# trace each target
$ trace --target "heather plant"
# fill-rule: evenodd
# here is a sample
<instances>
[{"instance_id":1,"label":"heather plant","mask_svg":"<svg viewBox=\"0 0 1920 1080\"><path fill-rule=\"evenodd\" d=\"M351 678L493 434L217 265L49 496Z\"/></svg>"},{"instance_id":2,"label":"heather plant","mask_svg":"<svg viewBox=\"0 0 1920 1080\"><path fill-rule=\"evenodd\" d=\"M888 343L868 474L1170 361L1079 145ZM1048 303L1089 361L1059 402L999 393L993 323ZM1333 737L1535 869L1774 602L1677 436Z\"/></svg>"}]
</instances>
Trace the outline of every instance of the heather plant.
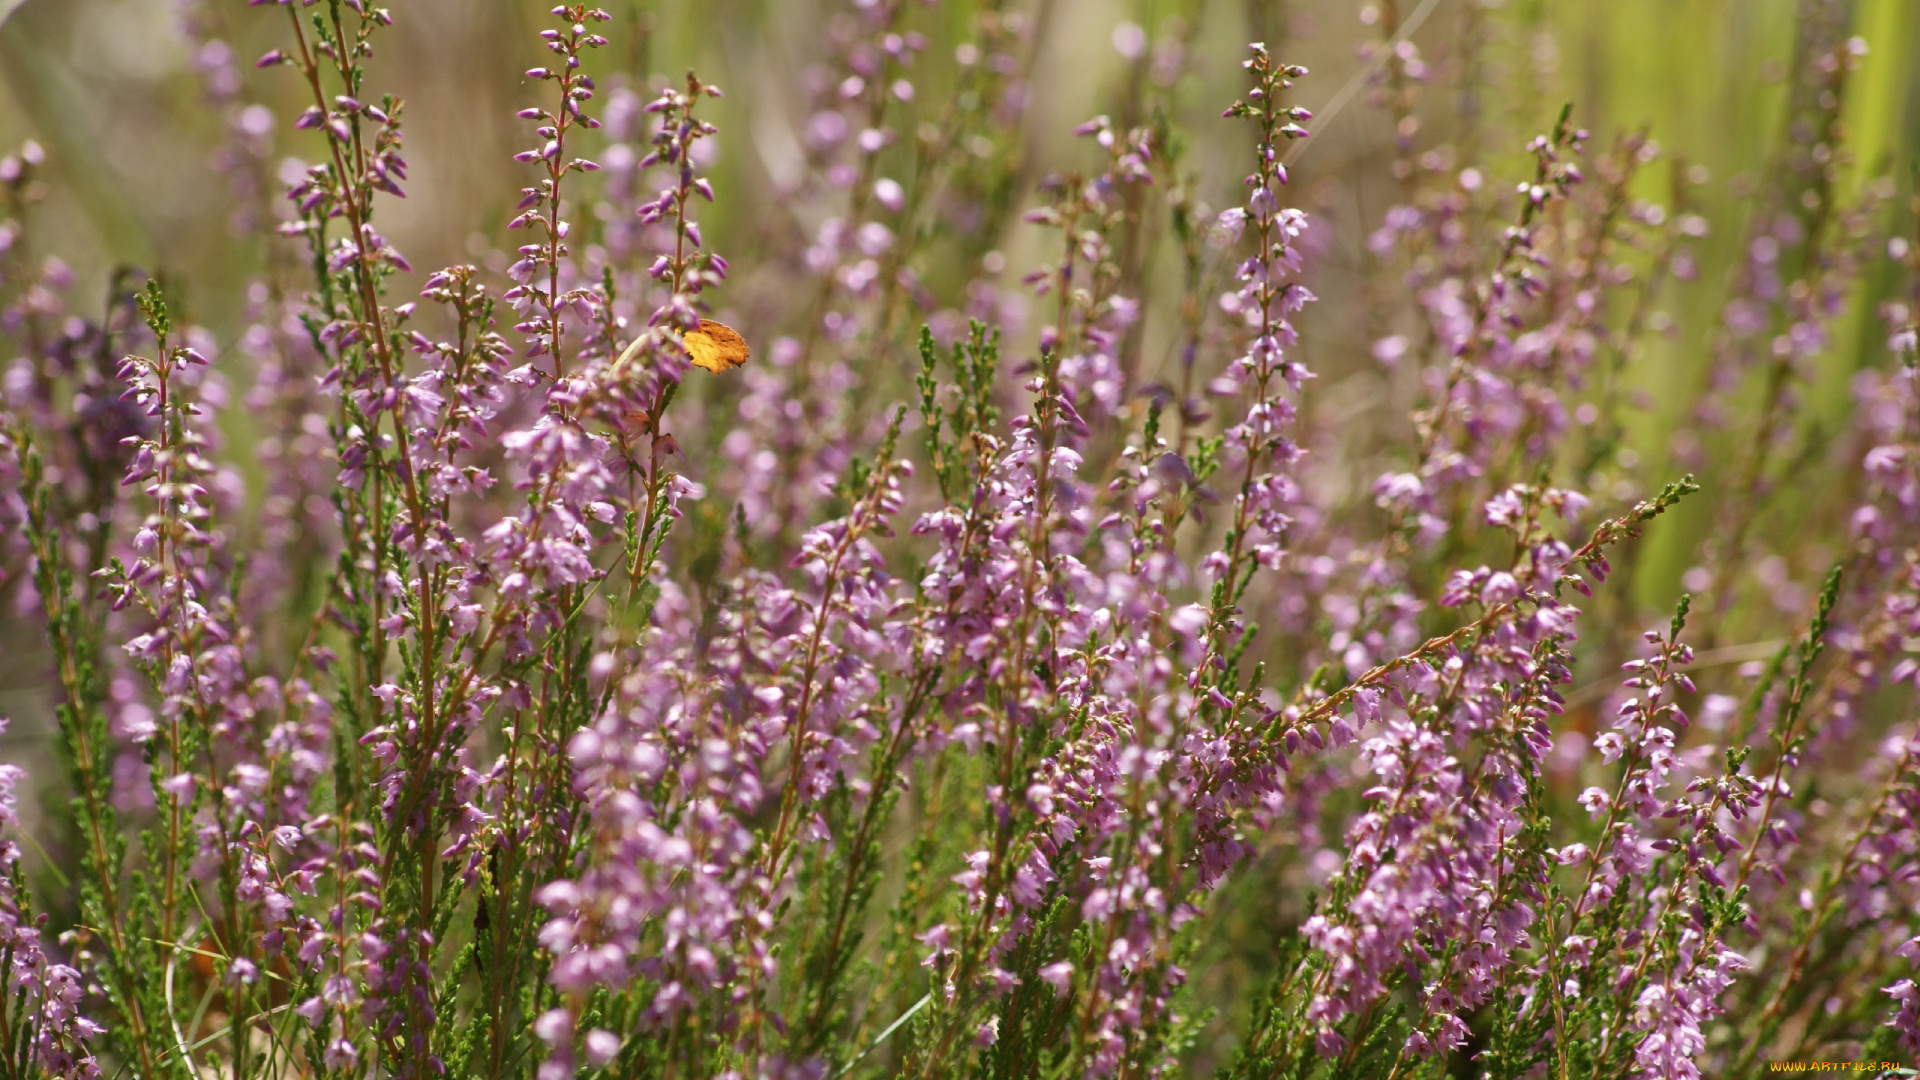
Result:
<instances>
[{"instance_id":1,"label":"heather plant","mask_svg":"<svg viewBox=\"0 0 1920 1080\"><path fill-rule=\"evenodd\" d=\"M550 8L520 46L516 149L490 165L511 209L479 227L471 263L415 269L388 224L414 201L404 103L380 82L411 12L349 0L180 5L233 243L259 253L224 307L160 259L114 272L96 309L39 239L60 174L34 141L0 159L0 586L43 690L20 715L50 738L0 765L0 1077L613 1077L837 1080L841 1077L1692 1078L1810 1060L1907 1064L1920 1055L1920 349L1920 202L1911 173L1852 158L1848 83L1869 52L1840 0L1800 3L1778 141L1737 215L1643 127L1591 135L1578 104L1481 100L1539 82L1521 14L1469 3L1465 43L1438 58L1411 40L1435 6L1367 5L1343 89L1286 60L1282 40L1211 51L1198 1L1112 31L1122 77L1093 118L1055 130L1035 101L1054 4L836 2L786 101L800 121L768 168L769 205L747 206L721 148L774 137L722 125L723 90L697 71L633 67L652 22L574 2ZM1309 151L1343 114L1384 122L1388 205L1349 215L1311 193ZM718 315L747 337L746 366L716 373L692 365L687 341ZM1844 424L1825 426L1806 403L1836 364L1851 376ZM1183 104L1226 68L1238 89L1193 121ZM1652 368L1676 334L1701 356L1671 379ZM1710 219L1737 216L1737 249L1714 265ZM1071 168L1038 169L1034 138L1065 144ZM238 41L276 40L248 69Z\"/></svg>"}]
</instances>

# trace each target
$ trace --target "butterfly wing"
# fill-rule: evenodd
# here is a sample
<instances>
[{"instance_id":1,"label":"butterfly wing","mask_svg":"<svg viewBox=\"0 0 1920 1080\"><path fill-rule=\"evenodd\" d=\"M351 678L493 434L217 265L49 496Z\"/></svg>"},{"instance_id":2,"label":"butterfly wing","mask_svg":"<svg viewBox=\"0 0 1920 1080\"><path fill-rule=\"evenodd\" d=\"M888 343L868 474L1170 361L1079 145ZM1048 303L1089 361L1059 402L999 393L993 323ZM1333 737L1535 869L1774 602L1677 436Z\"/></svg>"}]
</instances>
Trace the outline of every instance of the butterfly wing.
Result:
<instances>
[{"instance_id":1,"label":"butterfly wing","mask_svg":"<svg viewBox=\"0 0 1920 1080\"><path fill-rule=\"evenodd\" d=\"M744 364L750 356L750 350L744 338L730 327L712 320L702 320L699 329L684 334L684 343L690 359L694 365L716 374Z\"/></svg>"}]
</instances>

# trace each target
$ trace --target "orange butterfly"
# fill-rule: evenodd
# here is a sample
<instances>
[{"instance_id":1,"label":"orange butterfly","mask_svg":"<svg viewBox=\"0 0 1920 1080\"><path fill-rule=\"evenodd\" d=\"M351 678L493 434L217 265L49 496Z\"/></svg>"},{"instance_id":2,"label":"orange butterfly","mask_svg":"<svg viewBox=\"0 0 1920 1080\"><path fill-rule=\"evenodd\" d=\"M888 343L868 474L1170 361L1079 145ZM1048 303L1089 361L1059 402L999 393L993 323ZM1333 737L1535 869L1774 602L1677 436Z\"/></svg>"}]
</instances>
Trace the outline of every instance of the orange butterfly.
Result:
<instances>
[{"instance_id":1,"label":"orange butterfly","mask_svg":"<svg viewBox=\"0 0 1920 1080\"><path fill-rule=\"evenodd\" d=\"M750 349L743 337L733 329L717 321L702 319L698 330L687 332L682 340L693 364L716 374L744 364L749 359Z\"/></svg>"},{"instance_id":2,"label":"orange butterfly","mask_svg":"<svg viewBox=\"0 0 1920 1080\"><path fill-rule=\"evenodd\" d=\"M734 329L717 321L702 319L698 328L683 335L683 343L693 365L717 374L742 365L749 359L750 349L744 338ZM638 352L649 335L643 334L626 347L615 362L616 367L623 366Z\"/></svg>"}]
</instances>

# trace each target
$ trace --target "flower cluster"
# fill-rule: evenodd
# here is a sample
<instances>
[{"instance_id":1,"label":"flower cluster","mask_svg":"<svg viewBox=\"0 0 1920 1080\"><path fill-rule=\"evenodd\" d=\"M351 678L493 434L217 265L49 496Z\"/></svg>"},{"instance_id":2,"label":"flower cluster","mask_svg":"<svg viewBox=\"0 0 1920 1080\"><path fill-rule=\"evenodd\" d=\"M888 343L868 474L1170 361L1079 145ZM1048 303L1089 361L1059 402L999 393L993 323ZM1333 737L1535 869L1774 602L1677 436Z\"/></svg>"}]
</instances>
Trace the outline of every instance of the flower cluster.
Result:
<instances>
[{"instance_id":1,"label":"flower cluster","mask_svg":"<svg viewBox=\"0 0 1920 1080\"><path fill-rule=\"evenodd\" d=\"M9 1030L30 1033L21 1043L9 1047L8 1063L17 1074L33 1068L61 1080L97 1080L103 1073L88 1044L103 1031L99 1025L82 1014L83 976L73 967L49 958L40 939L46 916L34 916L26 902L19 867L21 849L11 839L0 843L0 948L8 958L4 1005L0 1009ZM0 825L18 827L17 789L25 771L14 765L0 766Z\"/></svg>"},{"instance_id":2,"label":"flower cluster","mask_svg":"<svg viewBox=\"0 0 1920 1080\"><path fill-rule=\"evenodd\" d=\"M1897 186L1850 172L1845 96L1863 53L1838 0L1805 2L1782 136L1721 295L1706 267L1711 181L1635 131L1596 141L1564 110L1516 129L1470 105L1507 77L1479 53L1533 23L1476 3L1461 56L1411 41L1432 5L1367 4L1361 73L1317 115L1297 102L1308 74L1259 43L1218 66L1195 14L1111 28L1113 79L1077 129L1051 131L1049 6L834 0L791 98L767 97L786 60L752 73L749 132L706 78L616 70L654 23L565 2L519 47L532 137L495 164L521 198L463 263L418 273L385 234L408 182L402 102L372 88L399 14L361 2L253 2L284 43L244 72L229 41L253 34L192 2L182 19L253 269L225 307L167 275L119 272L93 317L35 229L55 177L37 143L0 158L0 639L44 672L0 763L0 1077L655 1078L1027 1077L1683 1077L1751 1073L1762 1059L1920 1054L1920 733L1911 715L1920 684L1920 244L1888 232ZM1351 204L1302 179L1350 96L1391 121ZM1839 318L1879 300L1889 347L1805 422L1823 368L1857 362ZM1243 80L1239 99L1195 122L1186 97L1215 65ZM1654 375L1683 333L1707 344L1695 387ZM741 371L703 361L720 315L752 344ZM290 131L275 134L271 96L300 96ZM1669 443L1660 415L1703 421Z\"/></svg>"}]
</instances>

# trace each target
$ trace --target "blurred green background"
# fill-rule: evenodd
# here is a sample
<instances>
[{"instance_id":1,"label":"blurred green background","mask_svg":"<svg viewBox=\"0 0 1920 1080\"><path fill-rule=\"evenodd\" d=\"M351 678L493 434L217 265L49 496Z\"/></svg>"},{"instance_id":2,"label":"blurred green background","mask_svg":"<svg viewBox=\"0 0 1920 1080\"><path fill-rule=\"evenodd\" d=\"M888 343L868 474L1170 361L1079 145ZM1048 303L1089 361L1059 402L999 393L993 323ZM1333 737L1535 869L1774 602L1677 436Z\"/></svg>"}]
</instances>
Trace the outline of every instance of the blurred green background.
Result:
<instances>
[{"instance_id":1,"label":"blurred green background","mask_svg":"<svg viewBox=\"0 0 1920 1080\"><path fill-rule=\"evenodd\" d=\"M220 120L204 107L178 0L0 0L0 146L35 137L50 150L50 199L40 216L41 250L57 252L93 283L117 260L163 268L217 328L258 259L257 244L229 236L224 188L207 164L221 137ZM1795 35L1797 0L1440 0L1412 39L1437 76L1420 105L1423 147L1446 139L1460 107L1448 85L1466 35L1479 38L1494 84L1514 88L1483 103L1490 134L1544 130L1564 100L1597 139L1644 123L1658 142L1710 170L1714 194L1750 187L1778 130ZM512 114L531 93L520 72L542 56L535 38L550 5L543 0L400 0L369 84L404 98L413 177L406 203L384 211L391 236L419 268L470 258L476 247L499 242L520 178L506 158L528 134ZM1240 135L1217 114L1243 87L1238 63L1245 40L1266 39L1276 54L1312 68L1298 101L1319 108L1361 64L1355 46L1380 35L1381 4L1327 0L1032 0L1043 38L1026 134L1036 173L1087 159L1067 131L1096 112L1116 112L1125 62L1113 45L1114 28L1130 21L1158 40L1189 18L1198 55L1178 95L1187 126L1222 193L1234 183ZM613 45L594 57L603 73L626 71L638 83L695 67L730 93L713 113L723 132L723 199L708 228L719 251L736 247L804 117L798 78L823 52L820 28L839 4L817 0L607 0ZM1920 4L1910 0L1852 0L1850 21L1871 50L1848 89L1847 116L1858 176L1911 157L1920 115ZM1368 220L1335 220L1338 243L1357 244L1386 204L1391 121L1356 98L1320 135L1295 174L1336 218L1367 210ZM286 37L281 11L221 0L202 4L247 62ZM300 91L282 71L249 74L246 94L275 108L278 155L312 149L286 129ZM974 2L948 0L914 16L935 42L968 25ZM1704 209L1729 244L1742 207L1738 199L1710 199ZM916 64L918 76L938 87L953 58L936 52ZM1344 208L1323 188L1330 182L1350 191Z\"/></svg>"}]
</instances>

